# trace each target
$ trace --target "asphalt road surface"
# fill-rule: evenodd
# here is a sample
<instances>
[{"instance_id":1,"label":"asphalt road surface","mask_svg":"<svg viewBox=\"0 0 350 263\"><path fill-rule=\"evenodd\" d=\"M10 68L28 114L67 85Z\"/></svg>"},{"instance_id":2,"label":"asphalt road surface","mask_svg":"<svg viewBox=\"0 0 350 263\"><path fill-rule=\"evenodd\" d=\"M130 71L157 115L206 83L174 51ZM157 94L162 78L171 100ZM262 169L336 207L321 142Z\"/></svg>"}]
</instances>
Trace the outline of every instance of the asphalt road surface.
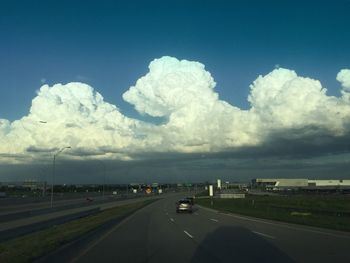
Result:
<instances>
[{"instance_id":1,"label":"asphalt road surface","mask_svg":"<svg viewBox=\"0 0 350 263\"><path fill-rule=\"evenodd\" d=\"M96 203L103 203L111 201L120 200L144 196L144 194L114 195L105 195L104 197L99 194L94 193L86 194L80 194L80 193L75 196L74 195L60 196L54 196L53 208L55 209L51 209L50 200L46 198L47 199L23 198L24 199L16 198L8 198L0 199L0 222L2 217L12 214L24 213L30 211L36 211L48 209L51 210L56 210L65 209L70 206L87 206L92 205ZM93 202L89 202L88 199L93 200Z\"/></svg>"},{"instance_id":2,"label":"asphalt road surface","mask_svg":"<svg viewBox=\"0 0 350 263\"><path fill-rule=\"evenodd\" d=\"M280 262L350 262L350 234L341 232L264 220L229 214L216 213L216 211L199 207L191 214L176 214L175 209L175 201L180 198L172 196L156 202L138 211L98 239L92 242L74 258L72 262L164 262L168 263L175 262Z\"/></svg>"},{"instance_id":3,"label":"asphalt road surface","mask_svg":"<svg viewBox=\"0 0 350 263\"><path fill-rule=\"evenodd\" d=\"M155 195L153 196L138 196L138 198L124 198L126 199L119 198L96 201L90 203L86 203L86 201L82 201L76 204L72 204L70 201L74 202L77 200L66 200L67 204L65 205L58 206L53 209L48 208L46 209L32 210L34 211L26 210L30 213L28 214L25 212L4 214L0 215L0 240L2 240L3 231L14 231L18 228L25 227L31 228L34 224L39 224L51 220L94 209L98 209L103 210L119 206L156 198L160 198Z\"/></svg>"}]
</instances>

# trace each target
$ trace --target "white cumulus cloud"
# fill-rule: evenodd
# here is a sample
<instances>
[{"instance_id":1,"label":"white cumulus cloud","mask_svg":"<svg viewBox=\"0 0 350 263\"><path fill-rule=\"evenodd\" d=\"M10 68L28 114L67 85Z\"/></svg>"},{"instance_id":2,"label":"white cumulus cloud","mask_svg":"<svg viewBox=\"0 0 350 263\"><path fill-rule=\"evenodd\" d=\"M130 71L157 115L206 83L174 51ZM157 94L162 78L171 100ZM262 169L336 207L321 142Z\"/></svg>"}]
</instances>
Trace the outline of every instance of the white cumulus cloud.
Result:
<instances>
[{"instance_id":1,"label":"white cumulus cloud","mask_svg":"<svg viewBox=\"0 0 350 263\"><path fill-rule=\"evenodd\" d=\"M164 117L165 123L158 125L143 122L124 116L115 105L105 102L102 96L87 84L79 83L58 84L51 86L43 85L34 99L28 115L11 123L7 120L0 119L0 154L13 156L26 155L34 158L41 153L45 154L61 147L72 146L70 153L74 158L88 156L105 156L116 159L127 158L136 153L141 154L164 152L218 152L250 146L258 146L273 141L273 134L280 131L287 139L300 138L307 135L307 128L313 127L316 138L320 131L331 136L343 136L349 134L350 120L350 100L345 98L350 88L350 70L341 70L336 78L342 85L342 97L327 96L327 91L318 80L300 76L294 71L278 67L265 76L259 76L251 85L248 100L251 106L249 110L243 110L220 99L215 90L216 83L211 75L201 63L168 57L163 57L150 62L149 72L139 80L123 94L123 99L132 104L140 114L147 114L154 117Z\"/></svg>"},{"instance_id":2,"label":"white cumulus cloud","mask_svg":"<svg viewBox=\"0 0 350 263\"><path fill-rule=\"evenodd\" d=\"M160 59L156 59L149 64L149 73L139 79L133 87L123 94L123 99L134 105L136 110L141 113L156 117L168 116L173 112L182 108L190 103L205 104L209 104L216 100L218 96L213 90L216 84L210 74L204 69L204 65L200 63L183 60L180 61L175 58L169 57L163 57Z\"/></svg>"},{"instance_id":3,"label":"white cumulus cloud","mask_svg":"<svg viewBox=\"0 0 350 263\"><path fill-rule=\"evenodd\" d=\"M107 145L120 150L131 143L134 132L134 128L138 125L138 121L129 119L122 115L115 106L104 101L101 95L93 90L93 88L83 83L69 83L65 85L57 84L51 87L47 85L42 86L33 100L29 115L10 124L3 120L1 142L1 152L14 153L18 153L25 152L28 148L33 147L44 149L46 148L50 149L64 147L68 145L75 149L93 149Z\"/></svg>"},{"instance_id":4,"label":"white cumulus cloud","mask_svg":"<svg viewBox=\"0 0 350 263\"><path fill-rule=\"evenodd\" d=\"M342 83L343 88L349 91L350 89L350 69L342 69L337 75L337 80Z\"/></svg>"},{"instance_id":5,"label":"white cumulus cloud","mask_svg":"<svg viewBox=\"0 0 350 263\"><path fill-rule=\"evenodd\" d=\"M337 78L336 79L340 82L342 86L342 90L341 91L343 99L347 101L350 101L350 69L343 69L337 74Z\"/></svg>"},{"instance_id":6,"label":"white cumulus cloud","mask_svg":"<svg viewBox=\"0 0 350 263\"><path fill-rule=\"evenodd\" d=\"M317 80L301 77L291 70L281 68L274 70L265 76L260 76L255 80L251 86L251 92L248 99L252 107L252 111L258 115L263 125L265 131L280 129L297 129L309 126L316 126L331 131L335 135L340 135L345 133L344 122L349 121L350 105L339 98L326 95L327 90L321 86L321 83Z\"/></svg>"}]
</instances>

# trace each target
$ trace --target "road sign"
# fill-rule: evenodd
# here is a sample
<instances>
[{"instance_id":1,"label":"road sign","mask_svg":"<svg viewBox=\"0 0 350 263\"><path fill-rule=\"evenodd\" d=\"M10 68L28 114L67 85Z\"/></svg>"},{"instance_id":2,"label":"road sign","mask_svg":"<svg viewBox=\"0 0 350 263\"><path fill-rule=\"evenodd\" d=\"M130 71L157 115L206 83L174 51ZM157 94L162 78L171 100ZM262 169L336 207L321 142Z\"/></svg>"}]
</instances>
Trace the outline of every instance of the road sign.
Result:
<instances>
[{"instance_id":1,"label":"road sign","mask_svg":"<svg viewBox=\"0 0 350 263\"><path fill-rule=\"evenodd\" d=\"M209 185L209 196L213 196L213 185Z\"/></svg>"}]
</instances>

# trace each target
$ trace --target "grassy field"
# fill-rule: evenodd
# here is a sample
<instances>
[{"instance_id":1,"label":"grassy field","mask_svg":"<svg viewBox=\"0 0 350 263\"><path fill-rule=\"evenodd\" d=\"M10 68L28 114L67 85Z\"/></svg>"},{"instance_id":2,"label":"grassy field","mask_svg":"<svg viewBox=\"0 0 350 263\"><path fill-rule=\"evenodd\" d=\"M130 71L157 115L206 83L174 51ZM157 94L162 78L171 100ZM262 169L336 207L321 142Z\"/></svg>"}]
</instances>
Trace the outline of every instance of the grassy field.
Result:
<instances>
[{"instance_id":1,"label":"grassy field","mask_svg":"<svg viewBox=\"0 0 350 263\"><path fill-rule=\"evenodd\" d=\"M196 200L197 204L209 207L221 211L246 215L255 217L308 225L346 231L350 231L350 195L299 195L277 196L259 196L247 195L246 199L213 199L213 207L209 198L199 199Z\"/></svg>"},{"instance_id":2,"label":"grassy field","mask_svg":"<svg viewBox=\"0 0 350 263\"><path fill-rule=\"evenodd\" d=\"M148 200L141 202L125 205L106 210L100 213L76 220L41 231L0 243L0 262L32 262L34 259L46 254L51 251L95 229L111 220L118 218L121 218L157 200Z\"/></svg>"}]
</instances>

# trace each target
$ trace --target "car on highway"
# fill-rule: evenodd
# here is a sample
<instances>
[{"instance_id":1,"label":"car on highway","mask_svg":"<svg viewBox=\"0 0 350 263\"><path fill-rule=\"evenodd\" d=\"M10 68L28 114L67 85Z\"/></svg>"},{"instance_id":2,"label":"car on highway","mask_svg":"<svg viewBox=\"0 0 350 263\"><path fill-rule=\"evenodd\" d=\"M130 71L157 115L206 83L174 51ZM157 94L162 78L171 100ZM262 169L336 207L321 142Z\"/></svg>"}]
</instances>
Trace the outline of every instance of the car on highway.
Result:
<instances>
[{"instance_id":1,"label":"car on highway","mask_svg":"<svg viewBox=\"0 0 350 263\"><path fill-rule=\"evenodd\" d=\"M180 199L180 200L176 202L176 212L178 213L183 212L187 212L192 213L193 209L193 206L191 201L185 198L186 199Z\"/></svg>"}]
</instances>

